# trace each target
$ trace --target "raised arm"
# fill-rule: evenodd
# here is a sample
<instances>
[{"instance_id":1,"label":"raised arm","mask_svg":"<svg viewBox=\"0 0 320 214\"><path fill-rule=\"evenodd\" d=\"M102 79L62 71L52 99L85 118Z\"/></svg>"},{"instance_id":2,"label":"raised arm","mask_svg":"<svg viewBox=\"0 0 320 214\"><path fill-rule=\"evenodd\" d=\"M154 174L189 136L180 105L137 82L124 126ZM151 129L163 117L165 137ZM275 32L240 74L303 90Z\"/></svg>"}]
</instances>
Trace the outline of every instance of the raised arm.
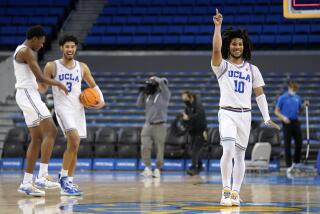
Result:
<instances>
[{"instance_id":1,"label":"raised arm","mask_svg":"<svg viewBox=\"0 0 320 214\"><path fill-rule=\"evenodd\" d=\"M154 76L149 79L154 79L159 85L159 87L162 92L163 93L168 97L170 97L170 91L168 87L168 80L165 78L161 78Z\"/></svg>"},{"instance_id":2,"label":"raised arm","mask_svg":"<svg viewBox=\"0 0 320 214\"><path fill-rule=\"evenodd\" d=\"M221 27L223 18L221 13L219 13L218 9L216 9L216 13L214 17L213 16L213 21L215 26L213 38L212 45L212 57L211 62L212 60L212 65L217 66L219 66L221 63L222 59L222 55L221 50L222 46Z\"/></svg>"},{"instance_id":3,"label":"raised arm","mask_svg":"<svg viewBox=\"0 0 320 214\"><path fill-rule=\"evenodd\" d=\"M43 74L39 66L35 56L33 52L30 48L25 48L20 51L19 52L16 57L21 61L26 62L29 66L31 70L35 76L38 82L47 84L57 86L67 94L68 94L68 91L66 87L61 83L57 81L47 77Z\"/></svg>"}]
</instances>

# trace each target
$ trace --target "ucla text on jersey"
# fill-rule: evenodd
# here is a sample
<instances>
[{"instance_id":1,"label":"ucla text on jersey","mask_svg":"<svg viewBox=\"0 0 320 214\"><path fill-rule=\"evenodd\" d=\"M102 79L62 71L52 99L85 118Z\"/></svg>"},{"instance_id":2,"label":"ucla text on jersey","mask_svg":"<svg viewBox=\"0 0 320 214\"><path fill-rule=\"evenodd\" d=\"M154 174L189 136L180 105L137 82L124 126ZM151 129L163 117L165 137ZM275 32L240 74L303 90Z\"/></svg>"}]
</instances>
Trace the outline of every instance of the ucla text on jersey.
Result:
<instances>
[{"instance_id":1,"label":"ucla text on jersey","mask_svg":"<svg viewBox=\"0 0 320 214\"><path fill-rule=\"evenodd\" d=\"M77 75L72 74L74 73L63 73L65 74L61 74L57 75L59 76L59 81L67 80L76 81L74 82L79 82L79 76Z\"/></svg>"},{"instance_id":2,"label":"ucla text on jersey","mask_svg":"<svg viewBox=\"0 0 320 214\"><path fill-rule=\"evenodd\" d=\"M240 71L236 71L230 70L228 72L228 76L231 77L232 77L248 81L249 83L251 80L250 74L244 74Z\"/></svg>"}]
</instances>

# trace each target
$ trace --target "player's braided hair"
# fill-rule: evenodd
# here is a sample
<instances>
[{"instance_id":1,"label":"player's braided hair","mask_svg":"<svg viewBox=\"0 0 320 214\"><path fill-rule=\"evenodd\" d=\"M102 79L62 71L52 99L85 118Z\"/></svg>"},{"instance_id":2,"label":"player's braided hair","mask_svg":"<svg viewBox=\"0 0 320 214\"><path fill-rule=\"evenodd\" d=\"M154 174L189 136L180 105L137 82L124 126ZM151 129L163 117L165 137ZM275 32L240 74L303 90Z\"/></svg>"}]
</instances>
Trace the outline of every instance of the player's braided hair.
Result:
<instances>
[{"instance_id":1,"label":"player's braided hair","mask_svg":"<svg viewBox=\"0 0 320 214\"><path fill-rule=\"evenodd\" d=\"M241 29L234 30L231 28L227 28L229 29L224 30L222 34L222 56L224 59L228 59L229 57L229 49L232 39L237 38L241 38L243 41L244 50L243 51L243 56L242 56L244 60L250 60L251 58L251 51L253 47L251 42L248 36L248 34L247 30Z\"/></svg>"}]
</instances>

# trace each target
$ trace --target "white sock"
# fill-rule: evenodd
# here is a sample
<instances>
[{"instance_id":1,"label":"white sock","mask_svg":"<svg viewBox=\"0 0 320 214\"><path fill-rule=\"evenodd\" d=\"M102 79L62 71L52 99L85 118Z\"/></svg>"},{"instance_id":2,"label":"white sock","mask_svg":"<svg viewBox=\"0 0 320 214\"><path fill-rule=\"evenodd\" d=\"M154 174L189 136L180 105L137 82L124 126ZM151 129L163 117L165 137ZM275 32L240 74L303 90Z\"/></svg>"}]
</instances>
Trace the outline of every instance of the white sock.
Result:
<instances>
[{"instance_id":1,"label":"white sock","mask_svg":"<svg viewBox=\"0 0 320 214\"><path fill-rule=\"evenodd\" d=\"M234 162L233 175L233 183L232 190L235 191L240 192L241 184L242 184L245 172L245 150L242 150L236 147L235 152Z\"/></svg>"},{"instance_id":2,"label":"white sock","mask_svg":"<svg viewBox=\"0 0 320 214\"><path fill-rule=\"evenodd\" d=\"M64 170L62 167L61 172L61 177L64 177L68 176L68 170Z\"/></svg>"},{"instance_id":3,"label":"white sock","mask_svg":"<svg viewBox=\"0 0 320 214\"><path fill-rule=\"evenodd\" d=\"M73 176L69 176L68 179L69 181L73 183Z\"/></svg>"},{"instance_id":4,"label":"white sock","mask_svg":"<svg viewBox=\"0 0 320 214\"><path fill-rule=\"evenodd\" d=\"M42 163L40 163L40 167L38 175L38 177L47 176L48 174L48 164Z\"/></svg>"},{"instance_id":5,"label":"white sock","mask_svg":"<svg viewBox=\"0 0 320 214\"><path fill-rule=\"evenodd\" d=\"M33 179L33 174L31 174L26 172L24 173L23 184L32 183Z\"/></svg>"},{"instance_id":6,"label":"white sock","mask_svg":"<svg viewBox=\"0 0 320 214\"><path fill-rule=\"evenodd\" d=\"M229 140L227 141L223 141L221 142L223 149L223 154L220 161L220 165L222 178L223 189L225 187L227 187L231 189L231 178L233 165L232 160L234 156L235 150L235 141Z\"/></svg>"}]
</instances>

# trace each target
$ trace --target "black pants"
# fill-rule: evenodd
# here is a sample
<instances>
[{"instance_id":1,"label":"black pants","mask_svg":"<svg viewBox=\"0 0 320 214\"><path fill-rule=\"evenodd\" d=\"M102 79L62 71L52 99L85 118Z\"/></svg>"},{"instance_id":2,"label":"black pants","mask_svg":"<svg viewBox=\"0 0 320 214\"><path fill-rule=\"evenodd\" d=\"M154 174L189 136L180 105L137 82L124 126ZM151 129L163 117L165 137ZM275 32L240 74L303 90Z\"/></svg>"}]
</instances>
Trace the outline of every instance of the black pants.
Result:
<instances>
[{"instance_id":1,"label":"black pants","mask_svg":"<svg viewBox=\"0 0 320 214\"><path fill-rule=\"evenodd\" d=\"M302 134L299 120L295 119L297 120L290 120L290 123L288 124L284 124L283 122L283 130L285 146L285 155L286 163L287 167L290 167L292 165L291 146L291 140L293 136L295 143L294 163L300 163L301 156L302 142Z\"/></svg>"},{"instance_id":2,"label":"black pants","mask_svg":"<svg viewBox=\"0 0 320 214\"><path fill-rule=\"evenodd\" d=\"M202 167L202 160L201 156L202 148L205 143L205 139L204 138L203 133L190 133L191 141L190 139L189 151L191 155L192 163L191 169L192 168L197 169L201 169Z\"/></svg>"}]
</instances>

